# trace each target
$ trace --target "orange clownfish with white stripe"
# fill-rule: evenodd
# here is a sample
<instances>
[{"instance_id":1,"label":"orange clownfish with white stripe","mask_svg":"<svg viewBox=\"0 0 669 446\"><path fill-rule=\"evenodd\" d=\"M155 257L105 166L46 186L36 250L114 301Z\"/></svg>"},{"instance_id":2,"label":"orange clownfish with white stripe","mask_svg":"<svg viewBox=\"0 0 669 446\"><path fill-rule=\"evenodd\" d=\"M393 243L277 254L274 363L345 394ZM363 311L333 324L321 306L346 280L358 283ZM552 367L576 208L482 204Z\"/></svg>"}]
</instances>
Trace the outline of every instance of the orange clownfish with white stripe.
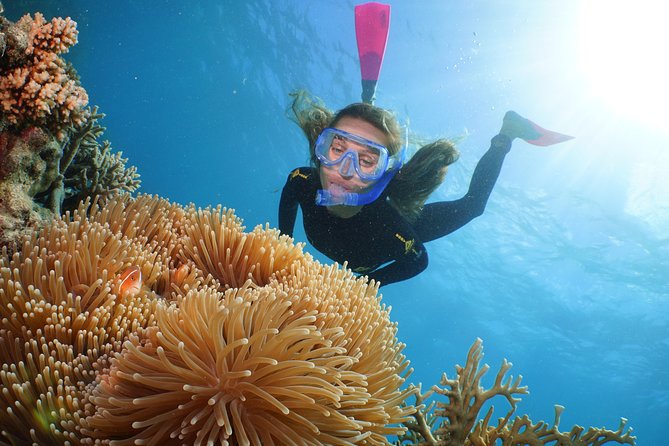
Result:
<instances>
[{"instance_id":1,"label":"orange clownfish with white stripe","mask_svg":"<svg viewBox=\"0 0 669 446\"><path fill-rule=\"evenodd\" d=\"M142 285L142 273L139 266L133 265L124 270L119 276L120 283L119 290L119 297L135 297L139 292Z\"/></svg>"}]
</instances>

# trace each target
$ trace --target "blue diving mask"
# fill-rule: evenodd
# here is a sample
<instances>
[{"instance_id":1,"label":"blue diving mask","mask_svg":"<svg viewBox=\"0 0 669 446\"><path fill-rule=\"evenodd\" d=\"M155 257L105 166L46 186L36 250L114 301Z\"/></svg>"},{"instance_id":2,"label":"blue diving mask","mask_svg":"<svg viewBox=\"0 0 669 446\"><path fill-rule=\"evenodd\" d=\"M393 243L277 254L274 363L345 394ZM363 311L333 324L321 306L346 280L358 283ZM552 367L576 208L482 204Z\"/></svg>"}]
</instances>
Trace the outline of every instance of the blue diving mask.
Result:
<instances>
[{"instance_id":1,"label":"blue diving mask","mask_svg":"<svg viewBox=\"0 0 669 446\"><path fill-rule=\"evenodd\" d=\"M395 155L391 155L385 146L339 129L327 128L320 133L315 145L315 154L322 165L329 167L339 166L338 170L342 176L348 177L356 175L363 181L374 185L365 193L355 193L333 187L317 191L316 204L324 206L341 205L358 206L368 204L377 199L394 176L404 163L405 148Z\"/></svg>"}]
</instances>

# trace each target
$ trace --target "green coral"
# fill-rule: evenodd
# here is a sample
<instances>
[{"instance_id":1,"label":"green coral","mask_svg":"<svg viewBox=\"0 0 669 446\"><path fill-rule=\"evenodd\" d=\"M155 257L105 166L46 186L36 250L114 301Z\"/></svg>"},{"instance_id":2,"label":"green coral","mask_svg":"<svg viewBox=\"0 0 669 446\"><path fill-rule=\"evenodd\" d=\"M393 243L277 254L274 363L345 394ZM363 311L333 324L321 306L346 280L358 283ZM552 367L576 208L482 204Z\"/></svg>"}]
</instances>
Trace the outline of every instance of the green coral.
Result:
<instances>
[{"instance_id":1,"label":"green coral","mask_svg":"<svg viewBox=\"0 0 669 446\"><path fill-rule=\"evenodd\" d=\"M99 120L105 117L96 107L87 111L88 118L83 124L71 127L63 144L59 167L60 174L41 198L45 205L55 213L59 214L65 211L75 209L80 201L90 197L105 196L120 192L132 192L138 189L140 182L136 167L132 166L126 167L127 158L122 158L122 152L114 152L109 141L98 142L106 129L98 124Z\"/></svg>"}]
</instances>

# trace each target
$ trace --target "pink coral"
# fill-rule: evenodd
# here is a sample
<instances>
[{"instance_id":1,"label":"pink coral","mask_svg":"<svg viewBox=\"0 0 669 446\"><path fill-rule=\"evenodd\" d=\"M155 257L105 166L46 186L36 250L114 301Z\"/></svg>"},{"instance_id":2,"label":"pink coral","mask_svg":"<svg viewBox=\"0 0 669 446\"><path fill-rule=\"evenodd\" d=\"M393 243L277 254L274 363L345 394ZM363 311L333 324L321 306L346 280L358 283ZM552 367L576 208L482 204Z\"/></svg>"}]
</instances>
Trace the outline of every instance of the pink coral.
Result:
<instances>
[{"instance_id":1,"label":"pink coral","mask_svg":"<svg viewBox=\"0 0 669 446\"><path fill-rule=\"evenodd\" d=\"M28 13L5 32L10 38L8 44L12 44L20 50L12 53L16 57L10 57L8 66L0 70L0 104L5 119L15 125L27 122L38 125L44 125L53 131L59 139L64 138L66 127L81 124L86 118L84 109L88 102L88 95L81 85L68 74L67 63L58 55L68 51L69 47L77 43L77 35L76 22L68 18L53 18L50 22L46 22L42 14L36 12L34 20Z\"/></svg>"},{"instance_id":2,"label":"pink coral","mask_svg":"<svg viewBox=\"0 0 669 446\"><path fill-rule=\"evenodd\" d=\"M72 20L68 17L64 19L59 17L54 17L48 24L41 13L35 13L35 19L32 21L30 34L32 38L29 42L29 46L25 54L29 54L34 51L40 51L58 54L67 52L69 48L77 43L78 32L76 28L76 22Z\"/></svg>"}]
</instances>

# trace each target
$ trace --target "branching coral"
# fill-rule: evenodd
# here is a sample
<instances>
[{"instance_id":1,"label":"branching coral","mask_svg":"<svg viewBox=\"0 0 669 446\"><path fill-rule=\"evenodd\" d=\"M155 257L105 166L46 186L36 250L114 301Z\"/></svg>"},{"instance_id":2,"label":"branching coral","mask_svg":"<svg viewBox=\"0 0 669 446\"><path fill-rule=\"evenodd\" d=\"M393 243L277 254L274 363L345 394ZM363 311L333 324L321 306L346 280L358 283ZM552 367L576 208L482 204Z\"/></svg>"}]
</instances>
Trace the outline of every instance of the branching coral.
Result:
<instances>
[{"instance_id":1,"label":"branching coral","mask_svg":"<svg viewBox=\"0 0 669 446\"><path fill-rule=\"evenodd\" d=\"M14 24L0 16L0 33L5 45L5 56L0 64L0 104L2 108L2 115L9 123L23 127L29 125L48 128L60 139L64 139L66 128L72 125L82 124L86 119L85 108L88 102L88 96L67 64L59 55L68 51L69 47L77 43L77 34L76 23L69 18L54 18L47 23L42 14L36 13L34 18L27 14Z\"/></svg>"},{"instance_id":2,"label":"branching coral","mask_svg":"<svg viewBox=\"0 0 669 446\"><path fill-rule=\"evenodd\" d=\"M0 295L2 380L6 390L0 398L0 439L11 444L90 444L95 443L204 444L210 441L225 444L387 444L386 435L403 433L401 425L415 409L399 405L414 391L400 389L408 366L387 309L381 306L376 287L336 266L323 267L277 231L258 227L248 234L232 212L220 208L200 210L182 207L158 198L118 196L80 207L74 214L58 220L27 240L22 251L0 261ZM119 285L119 273L132 264L140 266L144 279L139 293L126 296Z\"/></svg>"},{"instance_id":3,"label":"branching coral","mask_svg":"<svg viewBox=\"0 0 669 446\"><path fill-rule=\"evenodd\" d=\"M99 108L95 107L91 110L87 111L88 119L82 124L70 127L67 132L68 136L63 143L63 152L59 165L59 175L44 194L46 206L58 215L64 210L73 210L82 200L100 195L105 196L120 192L134 192L139 186L139 177L134 166L126 167L127 159L121 157L122 152L112 152L110 142L105 140L101 143L97 140L106 130L97 123L106 115L98 112Z\"/></svg>"},{"instance_id":4,"label":"branching coral","mask_svg":"<svg viewBox=\"0 0 669 446\"><path fill-rule=\"evenodd\" d=\"M555 407L555 419L552 425L542 421L534 424L527 415L513 417L519 398L514 396L529 393L526 386L520 386L521 376L515 380L510 376L506 376L512 365L505 360L497 374L492 388L484 389L479 382L489 369L488 365L480 366L480 362L483 356L481 339L477 339L470 349L465 367L456 366L457 378L449 379L444 373L441 384L444 388L434 386L431 391L421 394L419 389L415 399L419 410L414 415L414 420L405 424L409 430L405 435L401 436L396 444L417 444L429 446L493 446L499 444L511 446L541 446L550 444L558 446L598 446L612 442L635 445L635 438L631 434L631 429L626 427L627 420L622 419L616 432L603 428L589 428L584 434L585 428L576 425L568 432L560 432L559 427L560 416L564 409L561 405ZM490 426L490 420L495 408L491 406L483 419L477 421L478 414L485 403L497 396L502 396L508 401L510 408L505 417L498 419L498 426ZM425 403L434 393L445 396L447 401L434 401L426 407Z\"/></svg>"}]
</instances>

